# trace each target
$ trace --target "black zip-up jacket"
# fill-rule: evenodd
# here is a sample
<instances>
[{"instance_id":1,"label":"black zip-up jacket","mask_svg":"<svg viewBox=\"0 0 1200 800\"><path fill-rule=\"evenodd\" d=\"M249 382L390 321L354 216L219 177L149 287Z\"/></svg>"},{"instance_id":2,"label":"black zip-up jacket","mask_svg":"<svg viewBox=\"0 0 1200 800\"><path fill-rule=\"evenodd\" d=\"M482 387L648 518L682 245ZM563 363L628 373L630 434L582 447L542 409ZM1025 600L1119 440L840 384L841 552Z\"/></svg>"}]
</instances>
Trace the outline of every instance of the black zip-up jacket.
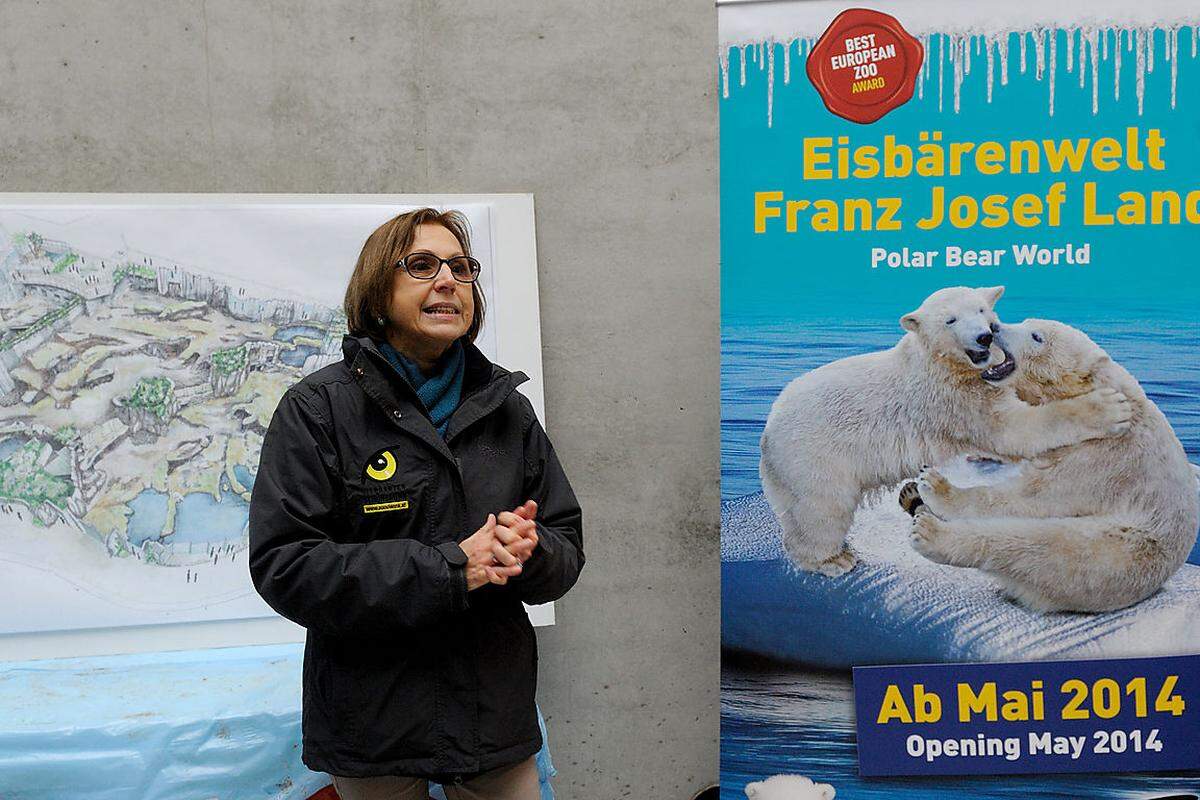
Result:
<instances>
[{"instance_id":1,"label":"black zip-up jacket","mask_svg":"<svg viewBox=\"0 0 1200 800\"><path fill-rule=\"evenodd\" d=\"M534 701L537 661L536 638L521 601L537 604L558 599L573 585L584 563L580 507L529 401L514 389L527 378L494 365L467 341L463 396L442 439L408 381L393 368L369 337L344 337L344 360L307 376L284 393L264 440L249 513L250 572L258 592L278 613L307 628L303 684L303 762L312 769L342 776L404 775L449 781L524 760L541 748ZM517 578L467 592L461 542L485 523L488 514L514 509L528 499L536 500L538 545Z\"/></svg>"}]
</instances>

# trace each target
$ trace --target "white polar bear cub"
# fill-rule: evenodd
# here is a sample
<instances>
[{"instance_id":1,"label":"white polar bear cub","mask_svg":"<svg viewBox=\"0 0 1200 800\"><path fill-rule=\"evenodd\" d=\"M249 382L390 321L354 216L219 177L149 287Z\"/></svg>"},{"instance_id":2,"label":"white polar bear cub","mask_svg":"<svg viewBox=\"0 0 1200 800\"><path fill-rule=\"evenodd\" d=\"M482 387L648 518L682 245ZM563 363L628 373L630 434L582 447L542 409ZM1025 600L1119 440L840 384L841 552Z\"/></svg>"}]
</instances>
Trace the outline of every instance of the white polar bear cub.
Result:
<instances>
[{"instance_id":1,"label":"white polar bear cub","mask_svg":"<svg viewBox=\"0 0 1200 800\"><path fill-rule=\"evenodd\" d=\"M936 562L981 569L999 578L1011 596L1035 610L1098 612L1123 608L1151 596L1183 564L1195 542L1200 519L1195 480L1183 448L1163 414L1145 394L1136 379L1079 330L1055 321L1027 320L1019 325L1003 325L996 339L1016 358L1016 372L997 381L1030 403L1051 403L1105 386L1118 389L1133 402L1132 425L1125 434L1057 449L1020 465L1015 475L997 484L958 489L933 469L924 471L916 484L928 513L917 513L912 540L919 552Z\"/></svg>"},{"instance_id":2,"label":"white polar bear cub","mask_svg":"<svg viewBox=\"0 0 1200 800\"><path fill-rule=\"evenodd\" d=\"M806 777L797 775L775 775L765 780L748 784L745 788L746 797L750 800L833 800L837 794L835 788L828 784L819 784Z\"/></svg>"},{"instance_id":3,"label":"white polar bear cub","mask_svg":"<svg viewBox=\"0 0 1200 800\"><path fill-rule=\"evenodd\" d=\"M999 322L993 309L1004 287L979 288L953 287L934 291L917 310L900 319L906 333L892 349L836 360L794 379L775 400L761 438L760 476L765 496L781 524L785 550L798 567L836 577L855 567L857 557L844 540L863 492L898 482L917 473L923 465L940 463L963 451L980 451L1028 459L1046 450L1125 431L1131 414L1129 401L1115 389L1100 389L1077 397L1038 406L1029 405L981 379L981 370L1001 374L1013 368L1011 358L993 365L1001 351L992 344Z\"/></svg>"}]
</instances>

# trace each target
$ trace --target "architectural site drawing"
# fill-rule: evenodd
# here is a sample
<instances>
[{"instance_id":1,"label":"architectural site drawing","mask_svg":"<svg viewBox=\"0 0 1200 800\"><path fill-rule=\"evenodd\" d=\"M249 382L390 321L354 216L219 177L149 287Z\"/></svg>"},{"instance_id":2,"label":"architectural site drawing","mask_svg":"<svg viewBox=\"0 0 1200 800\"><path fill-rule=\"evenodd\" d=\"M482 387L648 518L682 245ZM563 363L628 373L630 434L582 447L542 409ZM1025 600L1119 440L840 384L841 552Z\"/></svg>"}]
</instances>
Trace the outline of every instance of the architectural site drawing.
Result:
<instances>
[{"instance_id":1,"label":"architectural site drawing","mask_svg":"<svg viewBox=\"0 0 1200 800\"><path fill-rule=\"evenodd\" d=\"M204 269L130 247L101 252L26 224L13 227L11 215L0 221L0 344L0 572L28 583L30 571L48 573L44 597L22 597L22 608L6 602L0 614L0 632L255 616L269 613L250 587L246 564L248 504L264 432L282 392L304 375L340 358L345 319L337 306L271 296L271 292L230 282ZM135 242L137 228L132 224L122 235Z\"/></svg>"}]
</instances>

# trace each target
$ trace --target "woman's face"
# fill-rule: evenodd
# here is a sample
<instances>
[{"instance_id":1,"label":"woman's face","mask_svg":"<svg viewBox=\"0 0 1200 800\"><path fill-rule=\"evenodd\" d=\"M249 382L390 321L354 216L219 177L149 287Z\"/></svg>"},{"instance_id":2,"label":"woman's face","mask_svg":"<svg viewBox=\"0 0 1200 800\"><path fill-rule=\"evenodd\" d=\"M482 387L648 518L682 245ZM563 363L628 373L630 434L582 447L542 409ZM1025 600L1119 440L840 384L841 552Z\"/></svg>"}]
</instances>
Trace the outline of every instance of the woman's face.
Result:
<instances>
[{"instance_id":1,"label":"woman's face","mask_svg":"<svg viewBox=\"0 0 1200 800\"><path fill-rule=\"evenodd\" d=\"M388 313L389 331L402 344L409 345L398 349L443 350L466 333L472 321L474 310L472 285L454 280L448 265L443 264L434 279L418 280L399 267L394 270L391 296ZM447 228L437 224L422 224L417 227L412 245L405 254L421 251L430 252L443 259L464 254L460 243Z\"/></svg>"}]
</instances>

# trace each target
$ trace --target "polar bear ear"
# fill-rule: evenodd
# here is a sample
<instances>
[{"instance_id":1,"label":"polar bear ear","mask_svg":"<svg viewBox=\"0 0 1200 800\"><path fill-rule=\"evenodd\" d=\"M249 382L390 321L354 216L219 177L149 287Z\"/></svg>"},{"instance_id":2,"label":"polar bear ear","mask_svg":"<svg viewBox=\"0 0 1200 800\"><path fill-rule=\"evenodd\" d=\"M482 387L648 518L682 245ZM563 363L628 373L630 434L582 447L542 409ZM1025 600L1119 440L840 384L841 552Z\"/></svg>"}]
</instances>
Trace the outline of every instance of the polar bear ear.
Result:
<instances>
[{"instance_id":1,"label":"polar bear ear","mask_svg":"<svg viewBox=\"0 0 1200 800\"><path fill-rule=\"evenodd\" d=\"M816 784L815 787L819 792L819 796L821 800L834 800L836 795L836 791L834 787L828 784Z\"/></svg>"},{"instance_id":2,"label":"polar bear ear","mask_svg":"<svg viewBox=\"0 0 1200 800\"><path fill-rule=\"evenodd\" d=\"M986 287L980 289L990 305L990 306L994 307L995 303L1001 298L1005 290L1005 286L997 286L993 287Z\"/></svg>"},{"instance_id":3,"label":"polar bear ear","mask_svg":"<svg viewBox=\"0 0 1200 800\"><path fill-rule=\"evenodd\" d=\"M915 311L907 314L900 318L900 326L907 331L914 332L919 328L919 313Z\"/></svg>"}]
</instances>

